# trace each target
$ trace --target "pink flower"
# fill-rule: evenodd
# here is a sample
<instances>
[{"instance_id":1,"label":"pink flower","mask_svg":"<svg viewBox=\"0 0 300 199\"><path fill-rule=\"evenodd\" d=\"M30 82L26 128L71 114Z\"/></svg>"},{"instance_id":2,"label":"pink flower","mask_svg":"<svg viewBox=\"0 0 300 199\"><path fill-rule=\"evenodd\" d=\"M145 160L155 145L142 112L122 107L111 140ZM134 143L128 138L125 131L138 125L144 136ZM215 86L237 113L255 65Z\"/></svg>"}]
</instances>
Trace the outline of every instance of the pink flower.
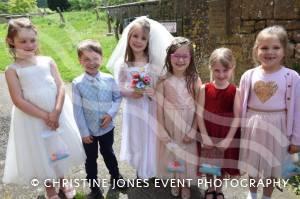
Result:
<instances>
[{"instance_id":1,"label":"pink flower","mask_svg":"<svg viewBox=\"0 0 300 199\"><path fill-rule=\"evenodd\" d=\"M145 76L143 82L144 80L145 84L150 84L151 80L150 76L147 75Z\"/></svg>"},{"instance_id":2,"label":"pink flower","mask_svg":"<svg viewBox=\"0 0 300 199\"><path fill-rule=\"evenodd\" d=\"M174 161L173 164L173 165L175 168L180 166L180 163L178 161Z\"/></svg>"}]
</instances>

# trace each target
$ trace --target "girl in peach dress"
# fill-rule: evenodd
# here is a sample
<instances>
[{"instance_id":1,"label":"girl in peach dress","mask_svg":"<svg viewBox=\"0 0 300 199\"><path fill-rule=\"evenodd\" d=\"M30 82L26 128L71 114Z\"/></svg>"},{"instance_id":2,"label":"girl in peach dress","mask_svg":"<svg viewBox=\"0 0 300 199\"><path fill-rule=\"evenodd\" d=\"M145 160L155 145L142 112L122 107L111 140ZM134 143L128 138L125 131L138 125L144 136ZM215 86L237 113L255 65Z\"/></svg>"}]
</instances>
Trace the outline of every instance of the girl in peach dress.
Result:
<instances>
[{"instance_id":1,"label":"girl in peach dress","mask_svg":"<svg viewBox=\"0 0 300 199\"><path fill-rule=\"evenodd\" d=\"M177 37L171 44L167 51L166 63L165 66L168 72L158 84L157 93L157 97L158 137L158 177L165 179L195 179L196 174L197 156L197 152L195 136L197 127L195 111L196 110L195 97L201 85L201 81L196 72L193 56L193 51L192 44L188 39L181 37ZM179 196L181 189L181 197L185 199L190 198L190 189L186 184L182 186L171 187L171 194L174 196Z\"/></svg>"}]
</instances>

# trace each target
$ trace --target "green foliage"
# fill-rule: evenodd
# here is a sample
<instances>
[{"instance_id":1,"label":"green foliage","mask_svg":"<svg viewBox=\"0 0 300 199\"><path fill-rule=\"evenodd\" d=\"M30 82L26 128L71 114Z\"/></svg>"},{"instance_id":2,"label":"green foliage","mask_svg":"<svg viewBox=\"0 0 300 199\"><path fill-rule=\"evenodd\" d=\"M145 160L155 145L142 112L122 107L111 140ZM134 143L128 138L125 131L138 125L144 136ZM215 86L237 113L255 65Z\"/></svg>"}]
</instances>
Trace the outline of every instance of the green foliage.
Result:
<instances>
[{"instance_id":1,"label":"green foliage","mask_svg":"<svg viewBox=\"0 0 300 199\"><path fill-rule=\"evenodd\" d=\"M56 13L54 12L56 11L53 11L48 8L37 8L35 12L38 13L52 14Z\"/></svg>"},{"instance_id":2,"label":"green foliage","mask_svg":"<svg viewBox=\"0 0 300 199\"><path fill-rule=\"evenodd\" d=\"M57 10L57 7L59 7L61 11L66 11L70 6L69 2L67 1L69 0L47 0L48 6L51 10Z\"/></svg>"},{"instance_id":3,"label":"green foliage","mask_svg":"<svg viewBox=\"0 0 300 199\"><path fill-rule=\"evenodd\" d=\"M80 10L93 8L96 6L101 6L116 5L128 3L138 2L145 1L143 0L69 0L69 2L71 6L71 10Z\"/></svg>"},{"instance_id":4,"label":"green foliage","mask_svg":"<svg viewBox=\"0 0 300 199\"><path fill-rule=\"evenodd\" d=\"M71 9L74 10L79 10L93 8L97 5L100 5L101 1L99 0L69 0L70 6L71 4Z\"/></svg>"},{"instance_id":5,"label":"green foliage","mask_svg":"<svg viewBox=\"0 0 300 199\"><path fill-rule=\"evenodd\" d=\"M293 191L296 195L300 195L300 175L295 175L297 176L294 176L290 179L289 184L292 186L293 190Z\"/></svg>"},{"instance_id":6,"label":"green foliage","mask_svg":"<svg viewBox=\"0 0 300 199\"><path fill-rule=\"evenodd\" d=\"M37 8L37 4L36 0L9 0L7 4L8 4L8 9L9 13L17 14L22 13L27 13Z\"/></svg>"},{"instance_id":7,"label":"green foliage","mask_svg":"<svg viewBox=\"0 0 300 199\"><path fill-rule=\"evenodd\" d=\"M0 2L0 13L8 13L8 4L5 2Z\"/></svg>"}]
</instances>

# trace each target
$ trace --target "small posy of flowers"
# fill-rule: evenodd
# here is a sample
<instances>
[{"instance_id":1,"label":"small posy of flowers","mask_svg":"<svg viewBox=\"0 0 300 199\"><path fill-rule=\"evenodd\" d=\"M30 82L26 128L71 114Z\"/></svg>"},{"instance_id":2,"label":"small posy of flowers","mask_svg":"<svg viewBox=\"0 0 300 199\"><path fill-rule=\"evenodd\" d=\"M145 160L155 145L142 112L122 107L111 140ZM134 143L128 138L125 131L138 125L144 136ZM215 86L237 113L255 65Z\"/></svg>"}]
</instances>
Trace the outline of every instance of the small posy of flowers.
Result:
<instances>
[{"instance_id":1,"label":"small posy of flowers","mask_svg":"<svg viewBox=\"0 0 300 199\"><path fill-rule=\"evenodd\" d=\"M185 170L184 161L180 159L181 160L175 160L168 163L167 167L167 171L171 173L183 173Z\"/></svg>"},{"instance_id":2,"label":"small posy of flowers","mask_svg":"<svg viewBox=\"0 0 300 199\"><path fill-rule=\"evenodd\" d=\"M172 166L175 168L179 168L177 167L181 166L180 162L178 161L174 161L172 164Z\"/></svg>"},{"instance_id":3,"label":"small posy of flowers","mask_svg":"<svg viewBox=\"0 0 300 199\"><path fill-rule=\"evenodd\" d=\"M151 79L151 77L147 74L144 72L136 72L132 73L132 78L130 86L132 88L136 90L134 91L143 91L145 88L150 87Z\"/></svg>"},{"instance_id":4,"label":"small posy of flowers","mask_svg":"<svg viewBox=\"0 0 300 199\"><path fill-rule=\"evenodd\" d=\"M55 161L63 159L68 157L69 155L66 151L62 150L61 150L51 153L50 157L51 161Z\"/></svg>"}]
</instances>

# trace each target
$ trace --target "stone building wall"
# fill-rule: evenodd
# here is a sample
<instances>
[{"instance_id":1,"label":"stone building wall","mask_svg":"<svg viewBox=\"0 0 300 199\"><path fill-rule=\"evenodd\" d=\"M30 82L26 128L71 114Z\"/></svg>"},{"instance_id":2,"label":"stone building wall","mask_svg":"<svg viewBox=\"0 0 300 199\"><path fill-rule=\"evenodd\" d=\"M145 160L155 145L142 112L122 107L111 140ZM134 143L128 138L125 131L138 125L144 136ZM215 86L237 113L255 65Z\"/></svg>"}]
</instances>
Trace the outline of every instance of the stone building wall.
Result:
<instances>
[{"instance_id":1,"label":"stone building wall","mask_svg":"<svg viewBox=\"0 0 300 199\"><path fill-rule=\"evenodd\" d=\"M228 47L232 49L237 60L236 81L237 83L240 76L245 70L254 66L252 59L252 49L256 35L262 29L271 25L282 25L288 32L290 44L286 62L286 65L300 72L300 0L253 0L251 1L245 0L161 0L140 4L142 5L126 5L108 8L112 17L118 16L119 19L143 15L148 15L152 18L159 21L175 21L177 24L177 35L185 36L193 41L196 51L196 58L200 75L203 80L207 81L209 76L207 64L210 53L216 48L223 46Z\"/></svg>"},{"instance_id":2,"label":"stone building wall","mask_svg":"<svg viewBox=\"0 0 300 199\"><path fill-rule=\"evenodd\" d=\"M218 0L209 4L209 32L210 40L209 45L217 47L221 46L225 46L232 49L237 59L237 76L239 77L246 69L254 66L252 59L252 49L257 33L265 27L273 25L281 25L287 30L289 37L289 49L286 58L286 65L300 72L300 0L254 0L250 1L242 0L226 0L224 1ZM210 21L221 21L226 18L226 22L222 26L215 23ZM220 1L228 5L223 6L223 11L221 11ZM222 16L221 13L226 13L227 17ZM218 18L217 20L213 18Z\"/></svg>"}]
</instances>

